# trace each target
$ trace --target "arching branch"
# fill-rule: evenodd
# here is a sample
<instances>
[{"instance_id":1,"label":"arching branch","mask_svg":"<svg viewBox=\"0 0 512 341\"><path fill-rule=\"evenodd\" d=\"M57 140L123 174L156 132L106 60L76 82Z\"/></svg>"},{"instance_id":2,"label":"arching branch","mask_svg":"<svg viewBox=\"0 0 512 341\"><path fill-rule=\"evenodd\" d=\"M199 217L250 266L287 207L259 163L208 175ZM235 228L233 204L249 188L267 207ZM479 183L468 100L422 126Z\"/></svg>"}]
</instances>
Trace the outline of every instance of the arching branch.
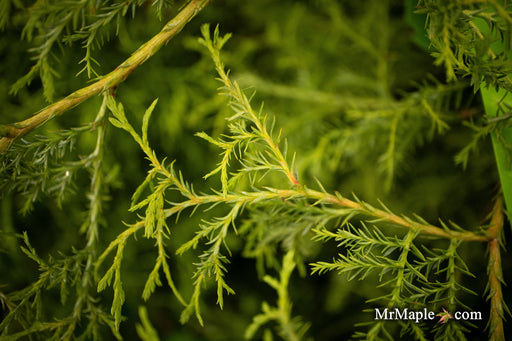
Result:
<instances>
[{"instance_id":1,"label":"arching branch","mask_svg":"<svg viewBox=\"0 0 512 341\"><path fill-rule=\"evenodd\" d=\"M25 120L11 124L6 124L0 125L0 152L7 150L12 143L17 139L21 137L55 117L60 115L91 97L113 88L123 82L130 74L135 69L151 57L172 38L181 31L184 26L203 8L204 8L210 0L191 0L175 17L166 24L160 32L134 52L129 58L108 74L92 84L76 91L64 98L48 106L36 113L31 117Z\"/></svg>"}]
</instances>

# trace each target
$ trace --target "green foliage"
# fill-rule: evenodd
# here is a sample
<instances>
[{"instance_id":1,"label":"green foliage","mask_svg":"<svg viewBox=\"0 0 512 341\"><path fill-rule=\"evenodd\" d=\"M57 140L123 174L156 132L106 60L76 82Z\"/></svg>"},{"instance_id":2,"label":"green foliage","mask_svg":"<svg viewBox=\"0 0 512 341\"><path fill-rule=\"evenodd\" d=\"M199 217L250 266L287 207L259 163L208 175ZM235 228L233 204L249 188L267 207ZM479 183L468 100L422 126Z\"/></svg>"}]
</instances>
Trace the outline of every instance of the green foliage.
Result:
<instances>
[{"instance_id":1,"label":"green foliage","mask_svg":"<svg viewBox=\"0 0 512 341\"><path fill-rule=\"evenodd\" d=\"M254 337L256 332L264 325L272 321L279 323L279 333L285 340L302 340L309 326L303 323L297 318L291 318L292 303L290 301L288 295L288 287L291 275L296 265L294 261L294 251L289 251L284 257L279 280L267 275L262 279L270 286L277 291L278 295L277 308L270 307L268 303L262 302L262 309L263 313L255 316L252 323L247 329L245 335L246 340ZM268 338L270 334L269 330L265 329L264 335Z\"/></svg>"},{"instance_id":2,"label":"green foliage","mask_svg":"<svg viewBox=\"0 0 512 341\"><path fill-rule=\"evenodd\" d=\"M63 200L67 191L72 183L73 173L82 168L87 167L91 160L85 159L79 162L65 162L63 159L67 152L73 149L78 134L91 130L93 125L91 124L80 128L59 132L52 135L36 136L33 141L26 141L22 144L18 144L7 154L2 154L2 190L9 191L18 191L26 194L26 200L22 210L28 212L41 191L50 196L55 195L59 201Z\"/></svg>"},{"instance_id":3,"label":"green foliage","mask_svg":"<svg viewBox=\"0 0 512 341\"><path fill-rule=\"evenodd\" d=\"M70 3L59 1L52 1L48 3L35 2L28 10L28 19L23 29L23 37L35 45L29 50L34 56L35 63L27 74L20 78L12 87L11 92L16 93L23 87L31 82L38 75L43 85L45 98L48 102L52 102L55 94L54 83L54 78L60 75L53 66L58 60L54 52L60 47L68 46L79 41L85 50L85 56L79 63L85 65L80 72L87 72L88 77L99 76L98 72L93 68L99 63L93 57L94 48L100 49L109 39L110 35L118 34L123 17L131 13L133 17L137 8L145 4L145 0L131 0L127 1L101 2L95 1L75 1ZM155 8L158 18L162 18L163 11L168 7L167 1L155 0L150 3ZM10 0L5 2L5 9L1 12L7 19L11 5ZM23 7L17 0L12 3L20 8ZM5 26L6 19L2 19L0 27Z\"/></svg>"},{"instance_id":4,"label":"green foliage","mask_svg":"<svg viewBox=\"0 0 512 341\"><path fill-rule=\"evenodd\" d=\"M418 6L423 7L422 12L428 14L429 36L432 42L432 46L439 52L432 53L436 58L436 63L444 65L446 70L448 79L455 79L458 75L471 77L471 83L476 91L482 87L481 92L487 117L500 116L499 120L506 120L508 110L503 110L502 106L510 106L506 98L508 93L511 89L509 76L511 72L510 56L511 36L510 27L512 20L506 1L496 1L492 0L479 6L474 3L466 1L456 1L452 3L439 5L433 1L420 1ZM481 125L472 127L477 132L474 140L456 156L456 161L466 165L468 152L475 149L476 141L482 136L491 135L506 204L509 210L512 208L512 195L509 166L509 156L512 139L510 129L501 124L498 129Z\"/></svg>"},{"instance_id":5,"label":"green foliage","mask_svg":"<svg viewBox=\"0 0 512 341\"><path fill-rule=\"evenodd\" d=\"M30 6L20 1L4 1L0 6L0 27L14 44L21 38L28 41L35 64L25 76L2 65L6 78L0 80L0 90L10 89L17 97L3 97L11 120L0 125L0 183L2 204L0 253L1 340L87 340L120 339L165 340L315 339L426 340L505 339L508 294L501 291L511 263L499 254L506 237L499 195L488 219L493 188L501 182L505 196L509 189L494 167L508 158L509 103L502 101L492 118L474 93L482 84L509 92L510 7L498 1L418 1L416 9L427 17L426 33L434 59L413 45L426 41L410 36L411 2L372 0L356 2L261 1L246 3L231 1L210 4L170 44L155 54L173 36L161 36L190 20L208 1L193 0L186 3L138 1L37 1ZM374 320L376 309L440 312L434 321ZM25 120L26 112L76 86L83 87ZM461 321L448 318L456 311L481 311L485 320ZM489 136L503 144L504 154L493 158ZM99 69L121 65L103 78ZM497 41L505 46L502 53L490 48ZM50 131L29 132L45 123ZM13 59L26 54L12 47ZM96 82L84 88L83 82L97 76ZM202 22L221 22L214 30ZM234 32L222 36L220 27Z\"/></svg>"},{"instance_id":6,"label":"green foliage","mask_svg":"<svg viewBox=\"0 0 512 341\"><path fill-rule=\"evenodd\" d=\"M507 55L504 51L494 51L491 47L497 40L502 41L506 47L506 52L510 47L511 36L510 27L512 20L505 1L486 1L483 5L470 1L461 0L448 3L439 3L435 1L419 1L417 7L420 8L420 12L428 14L428 33L432 46L437 52L433 53L437 64L444 66L448 80L456 79L456 74L471 77L471 83L477 90L483 80L489 86L502 88L510 90L510 81L503 76L510 74L510 62ZM488 28L483 28L480 23L485 23Z\"/></svg>"},{"instance_id":7,"label":"green foliage","mask_svg":"<svg viewBox=\"0 0 512 341\"><path fill-rule=\"evenodd\" d=\"M313 264L313 273L317 272L321 274L330 271L336 271L341 274L347 273L349 280L363 280L373 273L378 273L380 286L389 288L384 296L372 298L372 300L390 308L399 307L408 307L419 310L428 306L441 309L440 304L447 304L447 309L452 310L459 306L470 310L458 297L462 291L477 295L462 284L458 277L462 274L474 277L468 270L467 266L457 252L461 242L454 239L446 249L438 249L421 251L414 243L418 235L416 231L410 231L401 239L386 236L377 229L371 230L364 225L360 230L350 226L335 233L321 229L315 231L317 239L323 241L334 239L339 242L339 247L347 248L346 255L342 254L333 263L321 262ZM400 324L400 334L413 336L418 339L427 339L428 332L418 327L415 321L409 321ZM376 324L366 333L356 332L356 337L367 339L381 334L390 335L389 326ZM444 340L452 336L455 331L463 335L464 328L452 330L451 327L437 328L434 340ZM447 277L441 282L441 276Z\"/></svg>"}]
</instances>

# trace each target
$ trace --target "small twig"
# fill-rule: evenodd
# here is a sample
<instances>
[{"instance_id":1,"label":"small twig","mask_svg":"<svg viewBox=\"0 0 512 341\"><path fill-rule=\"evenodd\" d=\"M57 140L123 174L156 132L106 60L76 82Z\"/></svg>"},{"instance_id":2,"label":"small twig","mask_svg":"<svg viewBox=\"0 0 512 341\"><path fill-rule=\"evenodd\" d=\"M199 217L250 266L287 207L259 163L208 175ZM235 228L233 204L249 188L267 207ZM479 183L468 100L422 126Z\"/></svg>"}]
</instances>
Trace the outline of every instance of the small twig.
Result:
<instances>
[{"instance_id":1,"label":"small twig","mask_svg":"<svg viewBox=\"0 0 512 341\"><path fill-rule=\"evenodd\" d=\"M405 217L394 214L384 210L376 209L369 209L362 203L345 198L341 198L335 195L325 193L307 189L308 196L336 204L340 206L350 208L358 211L362 214L372 217L411 229L417 229L419 233L441 237L449 239L454 239L454 238L466 241L479 241L481 242L490 240L487 236L477 234L473 232L460 232L451 230L447 230L433 225L415 222Z\"/></svg>"},{"instance_id":2,"label":"small twig","mask_svg":"<svg viewBox=\"0 0 512 341\"><path fill-rule=\"evenodd\" d=\"M95 95L114 88L125 80L131 73L135 69L151 57L174 36L179 33L182 29L210 0L191 0L174 18L165 25L161 31L137 50L126 60L111 72L96 82L88 86L74 92L63 99L52 104L43 109L26 120L11 124L0 125L0 152L7 150L14 141L21 137L55 117L60 115L89 98Z\"/></svg>"},{"instance_id":3,"label":"small twig","mask_svg":"<svg viewBox=\"0 0 512 341\"><path fill-rule=\"evenodd\" d=\"M488 243L489 247L489 261L487 270L489 277L488 288L489 292L488 297L491 301L489 321L489 340L494 341L505 341L503 321L505 309L501 286L504 282L501 264L501 260L499 238L504 224L503 211L503 200L500 196L496 201L493 211L490 225L487 231L489 235L490 239Z\"/></svg>"}]
</instances>

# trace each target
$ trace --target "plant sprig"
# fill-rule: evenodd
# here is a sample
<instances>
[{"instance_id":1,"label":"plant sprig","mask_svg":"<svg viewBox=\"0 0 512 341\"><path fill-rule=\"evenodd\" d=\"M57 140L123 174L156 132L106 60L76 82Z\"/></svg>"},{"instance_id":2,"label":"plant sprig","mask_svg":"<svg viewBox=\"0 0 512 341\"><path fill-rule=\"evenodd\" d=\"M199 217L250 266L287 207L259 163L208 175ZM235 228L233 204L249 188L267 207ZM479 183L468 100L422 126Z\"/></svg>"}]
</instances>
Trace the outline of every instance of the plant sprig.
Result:
<instances>
[{"instance_id":1,"label":"plant sprig","mask_svg":"<svg viewBox=\"0 0 512 341\"><path fill-rule=\"evenodd\" d=\"M383 221L407 228L403 241L385 236L382 232L365 230L340 231L339 238L359 257L342 256L342 263L333 265L331 269L353 270L365 277L371 267L379 268L383 277L391 270L394 274L387 284L399 283L385 299L391 304L408 302L408 294L423 296L423 300L430 294L416 282L425 279L425 275L407 261L410 253L424 260L423 254L413 242L421 234L453 240L487 241L488 237L483 234L461 230L456 225L437 227L429 224L419 217L411 218L396 215L383 205L380 210L358 199L350 200L338 194L328 194L320 184L321 191L313 190L299 183L293 170L279 144L279 135L273 137L272 130L267 129L267 116L253 110L249 100L237 84L229 78L220 57L220 50L230 36L221 37L217 27L212 37L208 26L202 26L203 38L199 41L209 50L222 83L222 93L228 96L235 115L229 118L229 133L218 140L201 132L199 136L222 150L221 160L215 169L207 174L206 178L216 175L220 177L221 188L209 194L198 193L174 169L174 162L167 165L159 160L154 151L149 145L147 134L149 119L156 105L155 100L147 110L142 121L142 134L137 133L128 121L122 105L109 98L108 106L115 117L109 119L113 125L128 132L146 155L151 167L146 178L133 195L131 211L136 211L145 208L145 214L139 222L131 226L115 239L100 257L97 264L101 264L109 253L117 249L114 263L102 279L101 290L119 273L121 255L127 238L143 228L145 237L163 240L169 237L171 230L166 220L190 208L194 214L198 207L227 207L227 213L202 222L194 237L176 250L178 256L189 250L200 247L204 249L199 258L193 277L193 293L182 314L181 321L186 322L194 313L201 324L200 299L204 285L211 279L217 286L217 303L222 309L224 293L233 294L231 287L225 282L224 277L229 260L221 251L230 252L226 239L231 230L237 233L235 225L245 208L255 209L268 207L269 203L285 207L290 212L297 212L297 219L309 223L296 225L297 231L307 232L313 228L333 223L342 226L358 217L375 223ZM147 281L143 296L146 300L157 285L161 284L157 274L161 265L171 276L165 262L166 254L163 250L163 242L157 241L159 258ZM254 178L261 178L261 172L267 176L285 176L288 183L280 188L261 185ZM380 249L384 255L397 251L401 253L395 260L376 255L373 249ZM251 189L243 189L233 185L245 177L250 178ZM166 203L167 192L176 192L182 199ZM288 224L289 219L274 215L271 224ZM297 258L301 256L296 244L289 244L289 251L294 251ZM259 248L261 236L253 235L253 248ZM320 233L322 239L333 238L333 234L327 231ZM327 263L318 263L318 272L327 270ZM152 188L151 193L144 199L140 199L146 188ZM119 302L112 305L117 315L120 310ZM235 161L241 168L233 170ZM121 291L114 282L114 291ZM278 237L273 243L284 241ZM174 292L172 281L168 280Z\"/></svg>"}]
</instances>

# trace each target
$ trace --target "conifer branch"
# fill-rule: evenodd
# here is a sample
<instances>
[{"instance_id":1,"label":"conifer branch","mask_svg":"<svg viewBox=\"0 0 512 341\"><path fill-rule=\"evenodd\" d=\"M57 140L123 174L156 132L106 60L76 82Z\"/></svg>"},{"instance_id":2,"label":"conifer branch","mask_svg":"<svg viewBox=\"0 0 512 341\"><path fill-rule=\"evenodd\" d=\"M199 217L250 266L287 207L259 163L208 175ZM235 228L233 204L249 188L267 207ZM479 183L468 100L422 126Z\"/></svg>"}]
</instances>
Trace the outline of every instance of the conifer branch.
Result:
<instances>
[{"instance_id":1,"label":"conifer branch","mask_svg":"<svg viewBox=\"0 0 512 341\"><path fill-rule=\"evenodd\" d=\"M486 292L490 305L487 330L491 341L504 340L504 315L509 313L503 295L504 276L501 255L504 219L502 198L497 199L489 226L462 229L454 223L428 222L419 216L396 213L381 203L374 206L353 196L346 198L333 189L341 185L345 192L354 185L351 178L341 184L338 174L303 167L305 176L299 178L294 161L271 115L251 103L252 97L230 75L219 54L228 37L203 25L201 43L209 50L221 83L221 94L228 97L232 113L222 134L201 132L195 134L220 150L215 167L211 158L196 158L205 164L204 179L218 177L215 182L191 184L193 164L185 164L182 174L171 159L178 155L159 156L163 149L150 146L156 130L147 128L158 101L154 100L142 116L142 129L129 123L124 107L113 95L116 87L184 27L210 0L184 0L179 14L115 70L21 122L0 125L0 162L5 158L0 187L16 191L32 187L36 190L23 194L31 202L60 188L63 193L77 168L90 172L90 183L77 182L84 197L71 208L87 206L87 215L82 221L80 248L56 258L39 256L24 233L22 252L39 266L40 276L24 289L5 295L0 290L0 304L8 310L0 324L0 339L103 340L101 328L110 328L113 336L121 340L123 312L133 310L130 284L143 283L138 291L147 302L165 282L184 309L180 319L183 324L195 315L200 325L209 322L200 315L203 302L212 298L204 292L211 289L220 309L233 309L224 299L229 294L254 295L238 288L238 276L230 276L232 254L255 259L260 278L277 292L275 304L265 302L246 330L245 338L271 340L274 332L285 340L304 340L309 324L293 316L295 304L289 288L296 284L295 270L305 275L309 261L314 275L335 271L350 281L378 282L376 287L351 289L372 304L416 310L467 309L465 294L478 295L460 277L473 276L460 250L468 242L478 250L488 247L488 280ZM305 82L297 86L261 80L263 91L298 101L336 109L336 120L328 121L320 109L299 117L278 116L279 123L289 124L315 116L312 132L326 131L309 164L319 167L334 154L331 164L347 157L362 163L354 168L355 176L373 175L372 165L362 153L370 144L380 146L382 171L388 188L412 147L445 130L459 119L448 115L454 110L461 109L467 85L426 84L413 92L399 88L390 78L392 69L388 52L392 52L391 21L383 18L384 42L375 43L373 29L367 33L339 15L345 5L331 5L333 28L367 54L377 69L376 80L354 71L351 80L321 84L333 94L316 89L318 84ZM472 44L482 31L463 30L477 18L489 18L500 34L509 32L499 27L512 25L508 7L500 7L500 0L483 1L495 11L478 10L479 1L457 0L446 4L431 0L419 0L435 25L429 32L440 52L435 57L452 79L480 65L487 75L497 74L490 64L478 64L483 58L461 58L469 52L481 53ZM127 132L148 161L146 177L133 193L129 212L136 213L135 222L105 234L100 228L103 222L127 220L106 212L110 159L119 149L108 150L107 122ZM354 338L376 340L408 337L420 340L463 340L473 335L465 323L436 324L433 329L413 321L372 321L365 323L369 330L355 333ZM104 98L95 121L86 126L27 141L22 136L96 94ZM69 43L88 36L84 71L91 71L93 37L108 27L103 23L124 16L124 11L150 1L116 1L109 18L103 13L86 20L77 34L65 36ZM475 128L475 140L494 134L501 140L501 126L508 126L512 115L506 105L502 114ZM78 133L96 131L96 148L77 161L67 161ZM136 331L143 340L157 340L158 334L142 306ZM315 258L329 251L327 241L338 244L339 254L331 263ZM385 200L419 200L397 182L397 192ZM189 106L184 94L170 103L180 119ZM465 166L477 144L474 140L455 159ZM411 183L433 195L444 194L421 179ZM335 183L327 181L310 189L308 176L337 178ZM62 308L47 307L48 298L60 293ZM301 135L300 162L312 140ZM187 296L181 295L183 273L189 273ZM338 90L348 84L360 84L355 94ZM312 14L298 14L293 20L308 29L310 23L299 20ZM147 262L147 240L154 243L154 256ZM191 128L173 120L172 132ZM166 0L153 0L160 16ZM56 32L49 44L47 53L63 34ZM422 204L421 199L415 209L421 212L427 203L434 205L440 198ZM299 59L303 45L298 49L284 48ZM494 178L488 177L474 182L494 185ZM454 123L453 140L459 141L459 131ZM115 236L106 247L100 247L113 232ZM333 301L337 298L329 292L320 296ZM58 183L52 172L67 176ZM467 199L476 191L461 189ZM0 13L0 30L8 18ZM388 8L388 3L374 0L373 4ZM141 269L148 272L145 279L138 279ZM507 76L488 84L499 86ZM41 166L34 171L23 163ZM99 305L110 297L110 307ZM90 0L78 1L86 9ZM189 91L180 84L177 93ZM374 11L367 21L383 11ZM318 301L314 295L304 302ZM189 142L176 137L182 146ZM481 75L472 79L479 84ZM487 166L485 159L477 166ZM441 185L448 181L434 179Z\"/></svg>"},{"instance_id":2,"label":"conifer branch","mask_svg":"<svg viewBox=\"0 0 512 341\"><path fill-rule=\"evenodd\" d=\"M249 192L233 193L225 195L192 195L187 200L180 202L179 206L175 206L165 211L169 216L187 207L212 204L222 202L229 204L239 202L248 203L276 199L286 200L287 199L307 199L315 201L316 204L333 204L350 210L338 212L340 216L344 216L349 213L356 214L377 220L394 224L404 227L408 229L417 230L421 234L450 239L458 239L464 241L472 241L487 242L490 237L469 231L461 232L439 227L423 222L416 221L404 216L400 216L386 210L378 209L364 202L357 200L352 200L336 195L314 190L308 188L300 189L282 189L268 188L265 190L260 190L253 192ZM184 195L190 192L184 191Z\"/></svg>"},{"instance_id":3,"label":"conifer branch","mask_svg":"<svg viewBox=\"0 0 512 341\"><path fill-rule=\"evenodd\" d=\"M457 231L457 225L437 227L428 223L420 217L411 218L397 215L383 205L379 209L357 199L351 200L343 197L338 193L330 194L320 185L322 191L311 190L299 182L286 156L286 145L282 152L279 143L280 134L272 135L272 125L267 129L267 116L253 109L248 98L236 82L230 79L220 57L220 50L230 36L221 37L217 28L211 38L208 25L202 27L203 37L200 41L210 52L223 86L222 90L230 99L230 105L235 114L229 118L229 134L218 140L202 132L197 135L223 150L222 158L217 167L204 177L220 174L221 189L213 190L208 194L194 192L192 186L186 183L180 173L175 171L173 163L166 165L164 161L160 161L148 141L148 124L157 102L153 101L142 118L142 132L138 133L128 120L122 105L110 97L106 103L114 116L109 119L113 125L129 133L145 154L151 165L148 175L132 197L132 212L146 207L145 214L140 221L118 236L98 259L97 266L117 247L117 252L112 265L98 285L100 291L110 284L115 274L114 291L121 299L114 299L112 310L117 326L120 320L120 309L124 299L124 294L119 274L120 263L126 238L143 227L147 238L156 238L159 249L158 260L146 283L142 297L146 300L161 283L158 273L161 266L165 266L166 253L163 249L163 240L170 231L165 220L192 208L192 215L199 206L210 208L221 205L230 208L227 214L202 221L195 236L175 251L178 255L195 248L203 241L206 248L200 256L194 274L193 293L181 316L181 321L186 322L194 313L201 325L200 299L203 286L211 278L217 283L217 304L223 308L223 293L231 294L235 293L223 279L229 259L221 253L222 245L230 253L225 240L232 225L236 233L235 222L245 207L258 207L275 204L289 210L291 218L280 218L278 213L274 219L281 223L293 220L293 215L301 213L302 219L309 219L305 231L321 226L332 220L343 221L339 226L343 227L356 216L366 220L385 222L405 227L408 231L405 239L395 246L392 237L385 237L380 231L358 239L374 239L385 249L401 249L400 259L383 259L371 253L360 252L357 242L352 257L348 256L331 265L320 262L314 270L320 272L337 269L341 271L354 271L354 276L364 276L373 270L380 270L383 277L391 268L395 276L384 284L394 283L394 289L390 296L382 297L394 305L406 301L403 296L410 293L425 300L431 292L419 286L414 281L425 280L425 276L407 261L410 253L424 262L424 257L413 242L417 235L421 234L450 239L452 248L451 276L455 273L457 256L455 250L461 241L488 241L488 236L468 231ZM231 188L230 181L245 174L250 178L259 172L274 172L286 177L287 183L282 186L257 186L254 182L248 191ZM169 189L182 198L170 203L171 207L165 208L165 193ZM231 157L236 157L242 168L235 172L229 172ZM458 285L452 280L434 292L438 295ZM145 199L139 200L144 190L150 187L152 192ZM169 285L176 295L177 291L168 276ZM270 316L265 316L256 326L265 323ZM292 245L288 250L295 251L296 246ZM181 295L177 294L178 298L183 305ZM448 291L448 296L453 297L452 292Z\"/></svg>"},{"instance_id":4,"label":"conifer branch","mask_svg":"<svg viewBox=\"0 0 512 341\"><path fill-rule=\"evenodd\" d=\"M14 141L50 120L62 114L91 97L114 88L125 80L135 69L146 61L151 57L172 38L180 32L183 28L200 10L206 6L209 0L191 0L173 19L169 21L157 35L144 44L127 59L111 72L94 83L88 86L74 92L63 99L52 104L25 120L11 124L4 124L0 125L0 152L6 151Z\"/></svg>"},{"instance_id":5,"label":"conifer branch","mask_svg":"<svg viewBox=\"0 0 512 341\"><path fill-rule=\"evenodd\" d=\"M358 200L351 200L340 196L307 189L306 192L309 197L328 202L344 207L352 209L364 215L411 229L418 229L418 233L451 239L460 239L466 241L479 241L483 242L488 240L487 236L480 235L470 231L462 232L446 229L429 224L425 222L417 222L407 217L397 215L387 210L378 209Z\"/></svg>"},{"instance_id":6,"label":"conifer branch","mask_svg":"<svg viewBox=\"0 0 512 341\"><path fill-rule=\"evenodd\" d=\"M256 126L255 130L268 146L273 157L276 160L292 186L301 186L296 176L293 171L293 168L289 166L286 160L286 153L281 152L278 143L271 135L267 128L266 122L267 116L262 117L261 112L256 113L253 109L250 103L250 99L244 93L236 81L232 81L229 77L229 71L226 71L220 57L220 51L222 47L230 38L230 33L220 38L218 26L215 28L213 38L210 37L210 30L209 25L205 24L201 29L204 38L198 41L209 50L219 76L219 80L223 83L225 92L224 94L231 99L231 106L235 114L229 120L233 120L239 117L244 117Z\"/></svg>"}]
</instances>

